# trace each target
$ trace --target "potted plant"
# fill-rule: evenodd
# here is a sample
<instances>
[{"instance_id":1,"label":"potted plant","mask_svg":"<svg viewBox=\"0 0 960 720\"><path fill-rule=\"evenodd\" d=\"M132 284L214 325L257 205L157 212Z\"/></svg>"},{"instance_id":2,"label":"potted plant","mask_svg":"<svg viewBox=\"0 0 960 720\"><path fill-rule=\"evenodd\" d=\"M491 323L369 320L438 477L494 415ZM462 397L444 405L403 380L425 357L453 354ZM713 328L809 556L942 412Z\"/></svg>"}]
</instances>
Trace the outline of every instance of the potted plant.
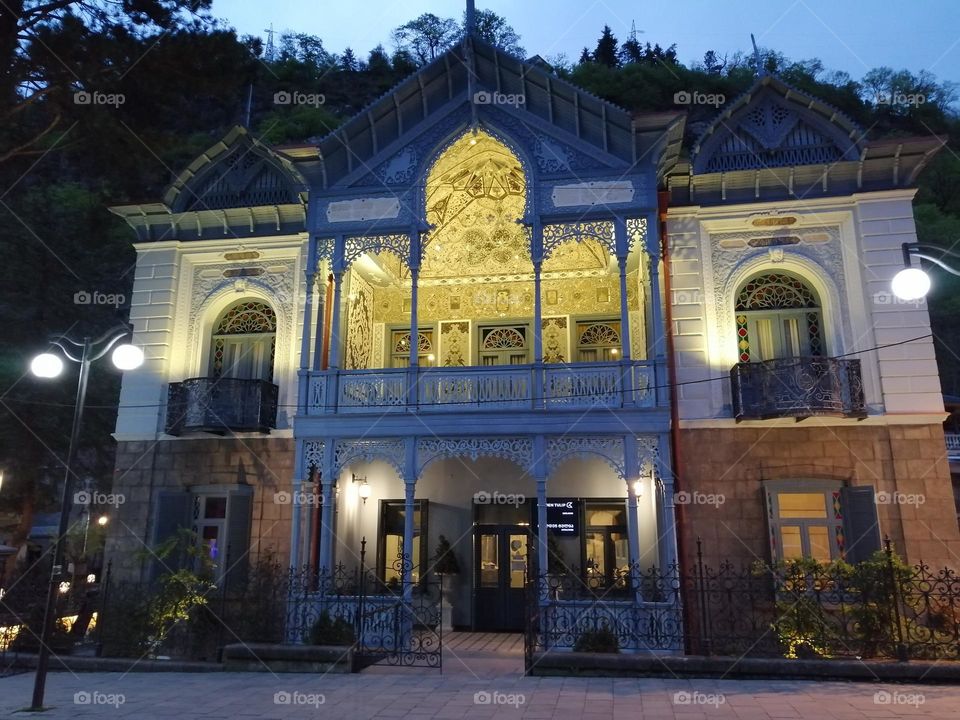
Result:
<instances>
[{"instance_id":1,"label":"potted plant","mask_svg":"<svg viewBox=\"0 0 960 720\"><path fill-rule=\"evenodd\" d=\"M440 576L441 582L442 601L441 606L441 616L442 630L447 631L452 630L452 594L454 578L460 571L459 563L448 540L441 534L438 540L438 544L432 560L434 572Z\"/></svg>"}]
</instances>

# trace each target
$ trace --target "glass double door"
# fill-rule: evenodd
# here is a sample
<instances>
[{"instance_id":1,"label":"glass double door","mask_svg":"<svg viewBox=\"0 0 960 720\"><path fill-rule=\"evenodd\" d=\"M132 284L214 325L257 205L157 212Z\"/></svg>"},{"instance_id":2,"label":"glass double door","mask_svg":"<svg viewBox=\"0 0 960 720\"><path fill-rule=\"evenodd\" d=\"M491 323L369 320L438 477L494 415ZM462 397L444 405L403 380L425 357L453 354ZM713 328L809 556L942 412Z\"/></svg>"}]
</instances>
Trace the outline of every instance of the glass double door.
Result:
<instances>
[{"instance_id":1,"label":"glass double door","mask_svg":"<svg viewBox=\"0 0 960 720\"><path fill-rule=\"evenodd\" d=\"M476 525L474 532L475 548L474 569L474 587L475 629L482 631L521 631L524 627L525 599L524 594L531 544L529 527L522 525Z\"/></svg>"}]
</instances>

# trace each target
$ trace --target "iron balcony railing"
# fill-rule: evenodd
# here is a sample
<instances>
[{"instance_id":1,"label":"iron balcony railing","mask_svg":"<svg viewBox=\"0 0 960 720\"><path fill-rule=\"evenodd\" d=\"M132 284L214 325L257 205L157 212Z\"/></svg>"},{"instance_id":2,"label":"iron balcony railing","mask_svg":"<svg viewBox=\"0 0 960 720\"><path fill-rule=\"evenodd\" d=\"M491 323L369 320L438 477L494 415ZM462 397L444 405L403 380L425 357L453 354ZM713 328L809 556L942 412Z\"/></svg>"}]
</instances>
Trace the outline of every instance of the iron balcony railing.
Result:
<instances>
[{"instance_id":1,"label":"iron balcony railing","mask_svg":"<svg viewBox=\"0 0 960 720\"><path fill-rule=\"evenodd\" d=\"M854 418L866 418L866 413L860 361L855 359L845 359L810 357L797 357L734 365L730 373L734 416L738 420L786 417L803 418L814 416L834 416Z\"/></svg>"},{"instance_id":2,"label":"iron balcony railing","mask_svg":"<svg viewBox=\"0 0 960 720\"><path fill-rule=\"evenodd\" d=\"M165 432L173 436L186 432L267 432L276 426L278 398L278 386L267 381L229 378L193 378L169 385Z\"/></svg>"},{"instance_id":3,"label":"iron balcony railing","mask_svg":"<svg viewBox=\"0 0 960 720\"><path fill-rule=\"evenodd\" d=\"M955 433L947 432L945 435L945 441L949 460L960 460L960 433Z\"/></svg>"},{"instance_id":4,"label":"iron balcony railing","mask_svg":"<svg viewBox=\"0 0 960 720\"><path fill-rule=\"evenodd\" d=\"M528 365L510 365L491 367L392 368L365 370L329 370L309 373L305 407L307 414L404 412L413 407L420 411L448 412L511 409L577 410L628 407L655 408L658 400L654 362L646 361Z\"/></svg>"}]
</instances>

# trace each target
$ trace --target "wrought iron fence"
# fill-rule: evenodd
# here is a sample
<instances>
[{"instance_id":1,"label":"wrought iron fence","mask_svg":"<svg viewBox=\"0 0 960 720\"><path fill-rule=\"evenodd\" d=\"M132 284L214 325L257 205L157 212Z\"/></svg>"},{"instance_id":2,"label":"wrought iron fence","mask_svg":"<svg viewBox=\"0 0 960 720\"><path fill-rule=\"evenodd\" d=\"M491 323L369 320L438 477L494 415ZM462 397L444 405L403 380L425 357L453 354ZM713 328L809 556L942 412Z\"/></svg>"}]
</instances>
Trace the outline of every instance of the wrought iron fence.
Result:
<instances>
[{"instance_id":1,"label":"wrought iron fence","mask_svg":"<svg viewBox=\"0 0 960 720\"><path fill-rule=\"evenodd\" d=\"M314 575L305 572L292 574L288 604L286 641L294 643L308 641L326 632L340 638L349 637L358 664L362 666L380 662L393 665L441 668L444 606L446 602L439 582L422 580L405 583L399 580L384 583L372 570L361 566L350 569L340 564L332 571Z\"/></svg>"},{"instance_id":2,"label":"wrought iron fence","mask_svg":"<svg viewBox=\"0 0 960 720\"><path fill-rule=\"evenodd\" d=\"M885 550L857 565L800 561L771 565L735 566L728 562L712 568L703 562L699 541L695 566L682 571L678 568L626 571L602 588L577 575L545 575L528 582L525 654L529 670L538 651L554 650L686 652L690 654L762 657L939 659L960 660L960 576L950 569L935 571L924 565L906 566L893 552L888 539Z\"/></svg>"}]
</instances>

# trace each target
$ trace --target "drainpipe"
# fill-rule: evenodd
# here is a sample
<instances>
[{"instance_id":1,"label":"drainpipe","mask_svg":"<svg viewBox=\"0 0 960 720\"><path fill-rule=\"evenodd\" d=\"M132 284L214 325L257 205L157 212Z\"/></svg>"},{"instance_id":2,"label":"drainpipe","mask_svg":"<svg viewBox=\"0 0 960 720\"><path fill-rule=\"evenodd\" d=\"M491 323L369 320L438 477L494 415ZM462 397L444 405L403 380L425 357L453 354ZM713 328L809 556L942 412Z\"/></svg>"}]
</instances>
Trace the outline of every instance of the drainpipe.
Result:
<instances>
[{"instance_id":1,"label":"drainpipe","mask_svg":"<svg viewBox=\"0 0 960 720\"><path fill-rule=\"evenodd\" d=\"M661 256L664 270L662 276L665 304L665 318L667 353L667 367L668 375L671 425L670 429L672 462L674 477L673 490L678 494L683 488L682 482L683 478L682 455L680 440L680 426L676 361L672 312L672 282L670 264L669 241L666 222L670 196L669 191L659 191L658 197L661 249ZM684 550L686 525L684 521L685 505L674 503L675 515L678 567L681 578L679 588L683 610L683 628L690 628L691 610L685 594L685 585L682 579L686 566ZM689 636L685 633L684 641L686 654L690 652Z\"/></svg>"}]
</instances>

